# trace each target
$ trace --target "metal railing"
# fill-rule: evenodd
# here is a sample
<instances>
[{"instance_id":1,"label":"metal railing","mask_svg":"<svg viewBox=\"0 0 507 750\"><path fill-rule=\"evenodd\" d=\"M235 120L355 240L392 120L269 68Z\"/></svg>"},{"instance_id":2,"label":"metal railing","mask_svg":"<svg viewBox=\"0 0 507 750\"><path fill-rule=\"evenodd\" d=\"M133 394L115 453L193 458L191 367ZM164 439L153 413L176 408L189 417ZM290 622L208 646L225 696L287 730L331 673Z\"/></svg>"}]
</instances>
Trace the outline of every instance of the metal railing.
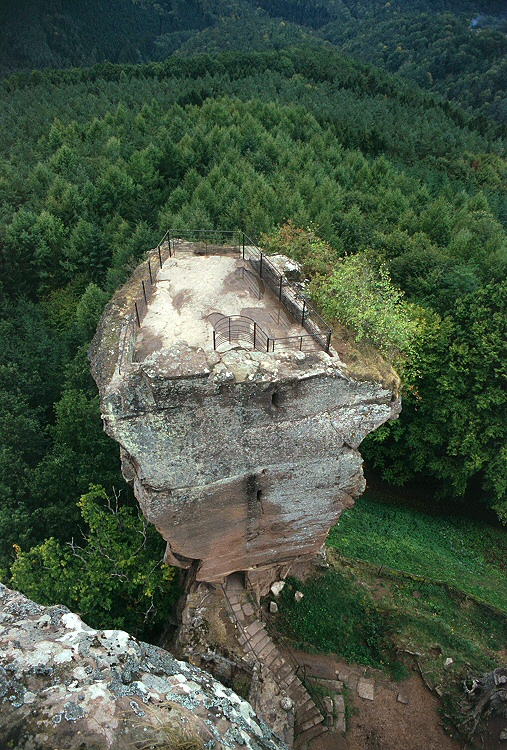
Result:
<instances>
[{"instance_id":1,"label":"metal railing","mask_svg":"<svg viewBox=\"0 0 507 750\"><path fill-rule=\"evenodd\" d=\"M309 335L317 344L329 354L332 331L323 319L310 304L295 285L291 284L262 251L246 234L243 233L242 257L248 261L268 287L274 292L281 303L296 321L307 330Z\"/></svg>"},{"instance_id":2,"label":"metal railing","mask_svg":"<svg viewBox=\"0 0 507 750\"><path fill-rule=\"evenodd\" d=\"M240 230L187 229L177 230L169 229L164 237L163 241L167 241L169 245L171 256L175 255L180 241L191 242L195 245L193 249L194 254L198 254L209 255L215 252L222 253L227 249L232 252L241 253L244 244L243 239L244 233Z\"/></svg>"},{"instance_id":3,"label":"metal railing","mask_svg":"<svg viewBox=\"0 0 507 750\"><path fill-rule=\"evenodd\" d=\"M271 352L282 349L305 351L313 351L320 350L320 346L311 334L278 338L269 337L256 321L246 316L235 315L237 316L223 316L213 324L213 347L215 351L225 343L251 346L255 350Z\"/></svg>"},{"instance_id":4,"label":"metal railing","mask_svg":"<svg viewBox=\"0 0 507 750\"><path fill-rule=\"evenodd\" d=\"M156 280L156 276L166 259L171 256L171 250L167 232L147 259L146 266L146 275L141 279L137 296L134 301L133 309L125 318L120 332L118 362L118 374L122 373L130 362L132 362L135 346L137 330L141 325L147 310Z\"/></svg>"},{"instance_id":5,"label":"metal railing","mask_svg":"<svg viewBox=\"0 0 507 750\"><path fill-rule=\"evenodd\" d=\"M269 339L267 335L257 323L251 318L244 316L237 315L235 316L225 316L221 318L213 324L213 347L215 350L224 343L231 343L235 342L250 345L255 349L265 351L269 351Z\"/></svg>"},{"instance_id":6,"label":"metal railing","mask_svg":"<svg viewBox=\"0 0 507 750\"><path fill-rule=\"evenodd\" d=\"M273 352L280 349L297 349L304 351L322 349L329 354L332 330L301 293L299 289L288 281L250 237L240 230L208 230L196 229L174 230L168 229L163 237L147 260L145 277L141 279L138 295L134 301L133 310L125 317L120 331L118 365L118 372L121 373L133 358L137 330L141 325L148 307L158 271L168 257L174 257L178 251L180 242L193 242L193 254L223 254L224 250L237 253L250 264L256 273L272 291L291 316L308 331L308 335L275 338L269 337L256 322L243 316L233 316L221 319L214 327L214 348L225 342L241 341L267 352Z\"/></svg>"},{"instance_id":7,"label":"metal railing","mask_svg":"<svg viewBox=\"0 0 507 750\"><path fill-rule=\"evenodd\" d=\"M175 255L178 249L178 241L192 242L201 247L204 254L223 252L224 247L241 254L244 260L247 260L256 273L275 294L280 302L295 320L308 331L308 335L314 339L318 346L329 354L332 334L332 330L295 285L288 281L284 274L278 270L269 258L245 232L238 230L169 229L163 239L168 242L171 255ZM293 344L287 340L293 337L287 337L285 346L280 338L276 340L281 348L294 348Z\"/></svg>"}]
</instances>

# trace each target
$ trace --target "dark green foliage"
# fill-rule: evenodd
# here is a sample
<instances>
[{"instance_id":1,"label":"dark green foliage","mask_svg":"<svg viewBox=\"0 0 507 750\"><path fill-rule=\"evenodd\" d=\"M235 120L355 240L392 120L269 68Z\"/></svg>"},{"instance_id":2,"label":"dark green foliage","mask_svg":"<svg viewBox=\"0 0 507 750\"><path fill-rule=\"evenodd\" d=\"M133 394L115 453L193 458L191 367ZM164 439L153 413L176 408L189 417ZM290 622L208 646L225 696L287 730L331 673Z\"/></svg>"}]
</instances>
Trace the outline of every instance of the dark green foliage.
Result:
<instances>
[{"instance_id":1,"label":"dark green foliage","mask_svg":"<svg viewBox=\"0 0 507 750\"><path fill-rule=\"evenodd\" d=\"M475 3L464 2L455 7L439 0L423 0L404 4L397 1L384 4L366 3L358 15L331 22L321 30L321 35L348 53L400 74L418 85L441 93L502 123L507 122L505 57L507 49L505 9L500 2L484 3L480 9Z\"/></svg>"},{"instance_id":2,"label":"dark green foliage","mask_svg":"<svg viewBox=\"0 0 507 750\"><path fill-rule=\"evenodd\" d=\"M201 52L210 53L283 49L291 45L330 43L346 53L400 75L412 83L444 95L449 99L447 114L464 124L463 112L453 104L453 100L481 114L476 118L476 127L489 128L488 119L504 126L507 121L506 17L503 0L487 0L479 7L471 0L466 0L457 6L441 0L378 3L373 0L328 0L302 3L297 0L238 0L234 3L224 0L211 4L195 0L183 4L177 0L116 0L113 4L100 0L56 0L51 3L6 0L0 10L0 74L21 69L74 67L71 74L73 81L78 77L77 67L107 62L102 73L110 80L117 77L128 84L132 69L119 70L112 63L123 65L162 59L174 54L185 57ZM38 71L18 73L15 79L21 84L40 82L42 74ZM202 97L196 91L183 94L181 103L202 104ZM373 127L370 134L371 143L382 143L383 129ZM371 75L365 82L365 89L374 94L377 82Z\"/></svg>"},{"instance_id":3,"label":"dark green foliage","mask_svg":"<svg viewBox=\"0 0 507 750\"><path fill-rule=\"evenodd\" d=\"M220 56L173 57L146 65L98 65L88 68L16 74L0 82L0 175L1 353L0 388L6 409L16 417L2 422L1 504L0 511L1 568L7 570L14 542L26 549L52 536L63 545L79 523L75 502L92 483L104 485L109 495L122 485L116 446L103 435L94 386L89 376L85 353L102 308L114 290L168 227L242 228L256 237L292 220L292 228L304 228L293 250L324 295L333 292L328 283L342 255L354 255L386 270L418 314L422 343L405 367L407 394L402 419L370 440L369 455L392 480L403 481L422 474L436 477L446 493L464 498L472 483L483 488L483 499L505 514L505 378L504 281L507 264L507 171L502 140L494 138L490 127L428 92L328 49L309 44L276 52L229 52Z\"/></svg>"},{"instance_id":4,"label":"dark green foliage","mask_svg":"<svg viewBox=\"0 0 507 750\"><path fill-rule=\"evenodd\" d=\"M28 596L43 604L60 603L79 613L90 626L100 628L120 628L146 638L155 628L165 626L178 592L174 580L174 570L162 564L164 543L154 527L146 523L140 513L109 500L103 488L93 485L78 503L85 526L82 540L75 535L71 543L64 545L52 538L24 553L16 544L16 559L12 567L12 583Z\"/></svg>"},{"instance_id":5,"label":"dark green foliage","mask_svg":"<svg viewBox=\"0 0 507 750\"><path fill-rule=\"evenodd\" d=\"M405 397L403 419L371 437L366 444L366 455L375 463L384 468L386 478L402 483L415 475L430 474L441 481L441 494L456 498L465 497L472 478L480 478L483 490L482 500L488 501L505 520L505 507L507 472L504 425L507 418L507 392L505 388L507 353L507 286L505 282L486 286L457 300L453 310L448 310L446 320L431 325Z\"/></svg>"}]
</instances>

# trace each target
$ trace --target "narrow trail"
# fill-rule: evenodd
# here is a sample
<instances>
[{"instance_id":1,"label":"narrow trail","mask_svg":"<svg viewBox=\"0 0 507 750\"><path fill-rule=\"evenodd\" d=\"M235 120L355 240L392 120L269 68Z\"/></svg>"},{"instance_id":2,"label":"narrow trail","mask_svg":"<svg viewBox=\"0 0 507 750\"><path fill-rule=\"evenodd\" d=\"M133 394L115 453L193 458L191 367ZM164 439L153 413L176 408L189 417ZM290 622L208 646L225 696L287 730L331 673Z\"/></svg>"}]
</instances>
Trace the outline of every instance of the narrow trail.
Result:
<instances>
[{"instance_id":1,"label":"narrow trail","mask_svg":"<svg viewBox=\"0 0 507 750\"><path fill-rule=\"evenodd\" d=\"M294 718L294 730L296 737L295 748L305 748L309 742L328 732L327 726L324 724L325 718L297 675L290 660L288 660L266 631L266 625L258 619L258 614L249 599L247 591L239 587L223 588L224 597L235 620L238 631L238 640L247 655L253 656L259 668L261 678L265 678L267 672L293 704ZM262 690L258 698L262 701ZM255 710L259 710L260 706L254 706Z\"/></svg>"}]
</instances>

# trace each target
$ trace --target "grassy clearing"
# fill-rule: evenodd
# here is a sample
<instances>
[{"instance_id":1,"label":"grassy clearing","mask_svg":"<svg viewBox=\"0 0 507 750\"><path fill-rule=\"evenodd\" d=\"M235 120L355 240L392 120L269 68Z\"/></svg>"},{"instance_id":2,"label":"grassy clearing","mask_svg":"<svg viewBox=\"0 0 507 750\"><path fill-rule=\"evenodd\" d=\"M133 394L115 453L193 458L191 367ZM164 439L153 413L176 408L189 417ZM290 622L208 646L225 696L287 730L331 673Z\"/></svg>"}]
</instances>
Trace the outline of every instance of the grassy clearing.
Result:
<instances>
[{"instance_id":1,"label":"grassy clearing","mask_svg":"<svg viewBox=\"0 0 507 750\"><path fill-rule=\"evenodd\" d=\"M335 654L350 661L382 670L392 679L402 679L408 675L407 668L419 670L426 684L443 696L444 710L455 727L461 721L460 706L464 696L463 681L470 675L478 676L506 661L507 618L502 615L495 616L482 605L457 592L450 591L445 584L416 581L389 574L378 575L378 568L361 562L345 562L330 552L330 571L323 575L306 581L289 580L281 595L275 626L289 637L297 648ZM305 595L298 603L294 596L297 589ZM445 666L449 658L453 662Z\"/></svg>"},{"instance_id":2,"label":"grassy clearing","mask_svg":"<svg viewBox=\"0 0 507 750\"><path fill-rule=\"evenodd\" d=\"M375 570L358 564L353 569L358 584L370 591L375 600L378 614L384 619L385 627L399 650L418 654L422 663L431 663L431 669L435 669L438 674L428 680L435 685L442 681L441 669L446 658L453 658L453 672L467 670L483 671L493 668L505 655L505 644L507 640L507 618L501 615L495 616L485 608L458 592L450 592L446 586L437 583L417 582L408 579L378 576Z\"/></svg>"},{"instance_id":3,"label":"grassy clearing","mask_svg":"<svg viewBox=\"0 0 507 750\"><path fill-rule=\"evenodd\" d=\"M426 683L443 695L444 709L455 725L459 724L463 681L470 675L479 675L505 662L507 652L507 584L503 573L507 555L506 532L470 520L427 516L420 512L380 502L370 494L359 501L354 510L344 513L339 525L332 530L328 543L329 572L303 583L292 579L282 592L276 626L299 647L333 653L354 662L383 670L393 677L402 677L405 666L419 670ZM294 596L296 589L303 592L304 598L298 603Z\"/></svg>"},{"instance_id":4,"label":"grassy clearing","mask_svg":"<svg viewBox=\"0 0 507 750\"><path fill-rule=\"evenodd\" d=\"M383 666L382 654L385 637L383 620L379 615L372 597L358 588L356 579L346 570L334 568L326 574L303 583L289 578L280 598L280 616L277 624L296 642L297 647L311 646L317 651L337 653L354 662L379 667ZM305 594L301 601L297 602L293 594L298 590Z\"/></svg>"},{"instance_id":5,"label":"grassy clearing","mask_svg":"<svg viewBox=\"0 0 507 750\"><path fill-rule=\"evenodd\" d=\"M353 509L344 512L338 525L331 530L327 544L346 558L363 560L379 566L386 566L435 581L442 581L507 613L507 533L502 529L491 527L482 522L456 517L431 516L404 506L395 506L382 500L379 496L371 492L360 498Z\"/></svg>"}]
</instances>

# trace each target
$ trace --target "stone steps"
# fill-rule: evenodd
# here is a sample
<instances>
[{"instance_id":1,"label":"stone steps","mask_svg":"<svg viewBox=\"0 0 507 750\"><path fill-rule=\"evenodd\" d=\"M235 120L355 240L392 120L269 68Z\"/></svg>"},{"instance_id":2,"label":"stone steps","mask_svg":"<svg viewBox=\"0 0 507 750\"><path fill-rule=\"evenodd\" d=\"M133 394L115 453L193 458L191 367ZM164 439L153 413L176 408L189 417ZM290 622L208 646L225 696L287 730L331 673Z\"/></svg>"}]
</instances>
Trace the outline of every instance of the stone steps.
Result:
<instances>
[{"instance_id":1,"label":"stone steps","mask_svg":"<svg viewBox=\"0 0 507 750\"><path fill-rule=\"evenodd\" d=\"M262 666L262 670L268 670L277 684L290 698L294 704L295 730L298 736L295 747L299 747L327 731L324 721L324 717L290 664L283 655L266 631L266 626L258 619L251 603L246 598L245 592L235 591L227 592L226 597L238 626L238 639L246 654L253 654Z\"/></svg>"},{"instance_id":2,"label":"stone steps","mask_svg":"<svg viewBox=\"0 0 507 750\"><path fill-rule=\"evenodd\" d=\"M296 724L296 727L303 731L304 731L317 723L320 723L323 719L318 710L316 709L315 704L311 703L305 710L301 709L298 712L298 716Z\"/></svg>"},{"instance_id":3,"label":"stone steps","mask_svg":"<svg viewBox=\"0 0 507 750\"><path fill-rule=\"evenodd\" d=\"M329 730L321 724L318 724L307 730L298 736L295 742L295 746L296 750L307 746L308 742L325 733Z\"/></svg>"}]
</instances>

